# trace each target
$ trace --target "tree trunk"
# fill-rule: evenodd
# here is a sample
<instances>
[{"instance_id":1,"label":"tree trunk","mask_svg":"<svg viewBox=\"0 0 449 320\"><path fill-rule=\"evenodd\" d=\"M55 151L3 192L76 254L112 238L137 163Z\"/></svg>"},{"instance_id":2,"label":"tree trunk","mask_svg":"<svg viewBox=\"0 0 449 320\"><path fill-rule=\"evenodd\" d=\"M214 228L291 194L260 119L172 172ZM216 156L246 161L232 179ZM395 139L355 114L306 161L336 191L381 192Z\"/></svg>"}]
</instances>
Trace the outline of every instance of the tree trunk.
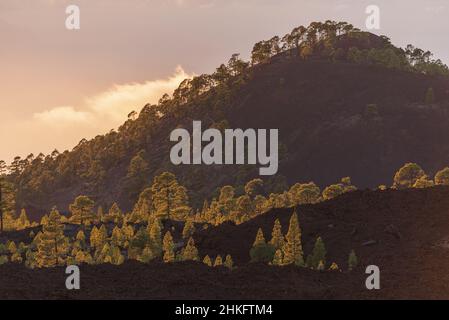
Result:
<instances>
[{"instance_id":1,"label":"tree trunk","mask_svg":"<svg viewBox=\"0 0 449 320\"><path fill-rule=\"evenodd\" d=\"M167 218L169 221L170 217L170 191L168 187L167 188Z\"/></svg>"},{"instance_id":2,"label":"tree trunk","mask_svg":"<svg viewBox=\"0 0 449 320\"><path fill-rule=\"evenodd\" d=\"M58 266L58 261L59 263L58 258L58 249L57 242L57 238L55 238L55 256L56 266Z\"/></svg>"},{"instance_id":3,"label":"tree trunk","mask_svg":"<svg viewBox=\"0 0 449 320\"><path fill-rule=\"evenodd\" d=\"M1 183L0 185L0 233L3 233L3 205L2 192Z\"/></svg>"}]
</instances>

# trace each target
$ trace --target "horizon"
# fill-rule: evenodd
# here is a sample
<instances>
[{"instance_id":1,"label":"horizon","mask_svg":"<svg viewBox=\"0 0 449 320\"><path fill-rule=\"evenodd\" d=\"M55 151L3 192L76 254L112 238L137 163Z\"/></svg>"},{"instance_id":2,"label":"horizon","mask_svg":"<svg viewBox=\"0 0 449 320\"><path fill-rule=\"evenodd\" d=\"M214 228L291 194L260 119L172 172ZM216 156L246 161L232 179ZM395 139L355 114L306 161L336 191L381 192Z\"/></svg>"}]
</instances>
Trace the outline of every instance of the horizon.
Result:
<instances>
[{"instance_id":1,"label":"horizon","mask_svg":"<svg viewBox=\"0 0 449 320\"><path fill-rule=\"evenodd\" d=\"M0 159L10 163L15 156L25 157L29 154L49 153L53 150L71 150L83 138L89 140L121 125L130 111L139 111L147 103L156 103L165 92L171 94L181 81L195 75L212 72L234 53L239 53L247 61L254 43L275 35L283 36L296 26L324 20L346 21L365 31L365 7L370 2L351 0L310 2L286 0L284 6L276 6L277 2L272 0L238 2L214 0L132 1L119 0L111 4L102 0L94 3L83 0L75 1L81 11L81 30L67 31L64 26L66 6L75 2L64 0L36 0L30 3L5 0L0 5L0 32L4 45L0 52L1 62L0 86L5 89L0 98L0 116L3 122L0 131L3 135L14 133L15 138L5 142L0 154ZM445 63L449 62L449 51L443 40L449 26L443 17L448 8L444 1L436 0L431 3L378 1L381 11L381 28L372 33L388 36L395 46L404 47L409 43L431 52ZM266 24L267 14L277 23ZM184 28L175 28L181 24Z\"/></svg>"}]
</instances>

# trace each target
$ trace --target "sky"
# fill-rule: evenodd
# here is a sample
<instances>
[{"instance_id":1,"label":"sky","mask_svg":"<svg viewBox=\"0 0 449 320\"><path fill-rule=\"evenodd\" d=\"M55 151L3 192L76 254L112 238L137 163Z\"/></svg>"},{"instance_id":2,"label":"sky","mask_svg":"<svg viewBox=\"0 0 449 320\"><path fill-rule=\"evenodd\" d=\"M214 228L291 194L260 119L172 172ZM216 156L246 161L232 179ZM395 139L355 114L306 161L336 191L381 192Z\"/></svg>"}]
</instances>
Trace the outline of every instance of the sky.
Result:
<instances>
[{"instance_id":1,"label":"sky","mask_svg":"<svg viewBox=\"0 0 449 320\"><path fill-rule=\"evenodd\" d=\"M247 59L254 43L278 35L282 36L297 26L325 20L347 21L364 30L367 5L377 5L380 9L380 29L373 32L389 36L394 44L402 47L410 43L432 52L445 63L449 63L449 3L445 0L199 0L0 0L0 137L0 159L10 162L14 156L26 156L31 153L49 153L56 148L60 151L70 150L83 138L89 139L107 132L123 123L131 111L139 111L147 103L156 103L164 93L171 93L183 79L200 74L213 72L218 65L227 61L234 52ZM66 29L66 7L75 4L80 8L80 30Z\"/></svg>"}]
</instances>

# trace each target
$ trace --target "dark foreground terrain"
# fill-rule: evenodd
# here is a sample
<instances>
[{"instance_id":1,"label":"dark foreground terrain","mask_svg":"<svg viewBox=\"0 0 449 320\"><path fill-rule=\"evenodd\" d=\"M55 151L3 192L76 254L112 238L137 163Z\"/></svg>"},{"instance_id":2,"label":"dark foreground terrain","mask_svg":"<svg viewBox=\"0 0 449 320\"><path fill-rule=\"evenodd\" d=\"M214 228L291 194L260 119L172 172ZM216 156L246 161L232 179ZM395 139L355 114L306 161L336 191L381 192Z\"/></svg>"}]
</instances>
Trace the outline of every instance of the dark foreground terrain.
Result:
<instances>
[{"instance_id":1,"label":"dark foreground terrain","mask_svg":"<svg viewBox=\"0 0 449 320\"><path fill-rule=\"evenodd\" d=\"M168 265L158 264L147 265L134 262L128 262L119 267L110 265L88 266L81 267L81 291L68 291L65 287L65 272L64 268L34 271L12 265L3 266L0 270L2 274L0 298L5 299L326 299L351 298L357 287L356 276L340 273L318 273L313 271L291 267L279 269L257 264L243 266L231 272L224 268L210 268L202 264L188 263L181 263Z\"/></svg>"},{"instance_id":2,"label":"dark foreground terrain","mask_svg":"<svg viewBox=\"0 0 449 320\"><path fill-rule=\"evenodd\" d=\"M320 272L292 267L274 267L249 263L248 252L259 226L263 228L265 234L268 239L274 220L279 216L285 235L291 210L275 210L239 226L224 225L197 233L195 239L201 256L231 253L237 268L231 272L224 268L211 268L199 263L179 263L168 265L155 262L148 265L130 261L120 266L105 265L81 267L81 290L74 292L66 290L64 269L29 270L20 265L7 264L0 267L0 299L20 298L55 299L376 299L434 299L449 298L449 277L446 267L449 263L449 187L436 187L427 189L372 191L357 191L323 203L298 208L305 253L309 254L316 237L320 234L325 242L328 254L327 264L336 261L343 272ZM365 267L371 264L379 265L381 272L381 289L376 292L365 289ZM360 262L359 269L347 272L347 257L351 249L355 250Z\"/></svg>"}]
</instances>

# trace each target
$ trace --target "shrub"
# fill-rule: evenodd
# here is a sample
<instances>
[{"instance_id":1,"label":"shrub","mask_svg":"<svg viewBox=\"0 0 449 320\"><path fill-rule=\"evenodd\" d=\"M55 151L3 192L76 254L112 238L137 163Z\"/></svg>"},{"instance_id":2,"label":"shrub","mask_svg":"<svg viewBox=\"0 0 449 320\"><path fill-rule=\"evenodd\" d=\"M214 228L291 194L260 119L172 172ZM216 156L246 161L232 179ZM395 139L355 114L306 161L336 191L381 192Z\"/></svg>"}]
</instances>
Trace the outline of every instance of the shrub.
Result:
<instances>
[{"instance_id":1,"label":"shrub","mask_svg":"<svg viewBox=\"0 0 449 320\"><path fill-rule=\"evenodd\" d=\"M445 168L437 172L435 176L435 184L438 185L449 185L449 168L447 167L445 167Z\"/></svg>"},{"instance_id":2,"label":"shrub","mask_svg":"<svg viewBox=\"0 0 449 320\"><path fill-rule=\"evenodd\" d=\"M251 262L262 262L267 263L272 261L274 257L276 250L274 246L270 244L262 244L260 245L254 246L250 251Z\"/></svg>"},{"instance_id":3,"label":"shrub","mask_svg":"<svg viewBox=\"0 0 449 320\"><path fill-rule=\"evenodd\" d=\"M8 257L6 255L2 255L1 257L0 255L0 265L2 265L8 263Z\"/></svg>"},{"instance_id":4,"label":"shrub","mask_svg":"<svg viewBox=\"0 0 449 320\"><path fill-rule=\"evenodd\" d=\"M349 271L351 271L355 268L357 267L358 263L358 259L354 251L355 250L351 250L350 255L349 253L348 263L348 267Z\"/></svg>"},{"instance_id":5,"label":"shrub","mask_svg":"<svg viewBox=\"0 0 449 320\"><path fill-rule=\"evenodd\" d=\"M407 163L397 171L394 177L394 181L393 185L395 188L402 189L409 188L413 187L417 180L426 175L419 165L415 163Z\"/></svg>"}]
</instances>

